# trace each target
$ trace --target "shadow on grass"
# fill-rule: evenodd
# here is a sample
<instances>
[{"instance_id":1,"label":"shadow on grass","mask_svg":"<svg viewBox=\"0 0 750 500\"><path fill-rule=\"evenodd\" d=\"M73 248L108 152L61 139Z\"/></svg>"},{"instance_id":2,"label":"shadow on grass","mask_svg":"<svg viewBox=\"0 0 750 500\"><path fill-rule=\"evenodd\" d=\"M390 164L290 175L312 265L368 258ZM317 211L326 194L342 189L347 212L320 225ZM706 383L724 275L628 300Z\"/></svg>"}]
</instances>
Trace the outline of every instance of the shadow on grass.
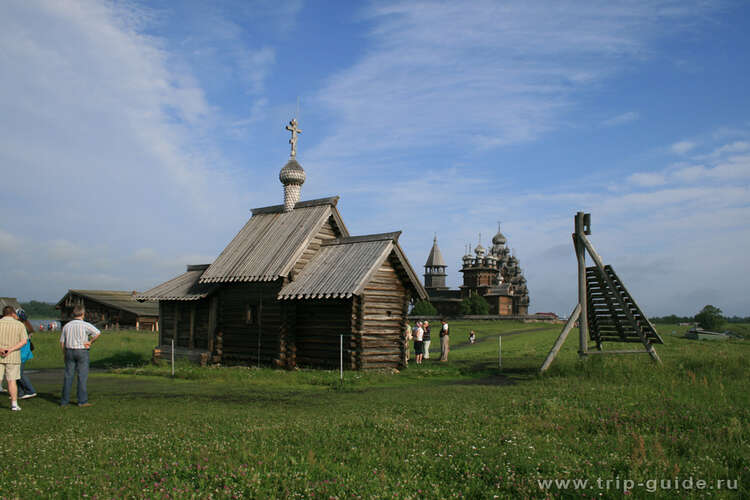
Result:
<instances>
[{"instance_id":1,"label":"shadow on grass","mask_svg":"<svg viewBox=\"0 0 750 500\"><path fill-rule=\"evenodd\" d=\"M141 366L146 364L151 360L142 354L132 351L120 351L108 357L91 361L90 366L92 368L102 369L117 368L131 366Z\"/></svg>"}]
</instances>

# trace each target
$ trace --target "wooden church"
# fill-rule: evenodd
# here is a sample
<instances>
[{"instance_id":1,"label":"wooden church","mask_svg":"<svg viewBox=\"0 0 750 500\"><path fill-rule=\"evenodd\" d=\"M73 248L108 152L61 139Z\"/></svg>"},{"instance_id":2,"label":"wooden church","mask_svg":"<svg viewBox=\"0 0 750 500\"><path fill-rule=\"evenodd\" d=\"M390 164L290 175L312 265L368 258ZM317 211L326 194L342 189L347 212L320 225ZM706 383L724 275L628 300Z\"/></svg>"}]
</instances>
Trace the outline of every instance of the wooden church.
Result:
<instances>
[{"instance_id":1,"label":"wooden church","mask_svg":"<svg viewBox=\"0 0 750 500\"><path fill-rule=\"evenodd\" d=\"M280 180L284 187L284 204L253 209L251 218L212 264L187 266L186 272L137 296L139 301L159 301L160 343L154 356L169 357L173 339L176 355L206 362L233 364L268 364L289 368L297 366L338 367L340 360L340 336L344 335L343 350L344 366L349 369L404 367L408 348L404 335L408 308L411 301L427 298L427 294L398 242L400 232L351 237L337 209L338 197L299 201L301 186L307 176L296 158L297 122L293 119L286 128L292 132L290 159L280 171Z\"/></svg>"}]
</instances>

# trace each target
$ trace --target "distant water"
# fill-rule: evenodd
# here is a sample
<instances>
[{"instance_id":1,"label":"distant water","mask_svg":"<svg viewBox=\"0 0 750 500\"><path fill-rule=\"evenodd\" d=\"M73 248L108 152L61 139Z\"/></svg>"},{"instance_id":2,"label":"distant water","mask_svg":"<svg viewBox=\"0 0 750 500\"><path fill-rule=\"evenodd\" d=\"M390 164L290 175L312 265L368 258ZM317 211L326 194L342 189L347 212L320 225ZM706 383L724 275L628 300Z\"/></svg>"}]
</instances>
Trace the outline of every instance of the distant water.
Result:
<instances>
[{"instance_id":1,"label":"distant water","mask_svg":"<svg viewBox=\"0 0 750 500\"><path fill-rule=\"evenodd\" d=\"M40 325L42 325L44 330L48 330L48 325L52 324L54 330L58 330L61 328L61 324L59 320L55 319L40 319L42 320L34 319L29 320L35 331L39 331Z\"/></svg>"}]
</instances>

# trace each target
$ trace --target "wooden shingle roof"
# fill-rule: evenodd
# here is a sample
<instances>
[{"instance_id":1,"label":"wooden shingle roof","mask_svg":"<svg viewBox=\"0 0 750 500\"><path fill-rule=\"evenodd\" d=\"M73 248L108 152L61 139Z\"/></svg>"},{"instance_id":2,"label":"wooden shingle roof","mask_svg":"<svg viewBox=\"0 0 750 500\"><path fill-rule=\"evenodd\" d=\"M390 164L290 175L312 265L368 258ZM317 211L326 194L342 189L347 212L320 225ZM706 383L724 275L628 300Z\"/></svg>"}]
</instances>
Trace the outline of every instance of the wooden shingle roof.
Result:
<instances>
[{"instance_id":1,"label":"wooden shingle roof","mask_svg":"<svg viewBox=\"0 0 750 500\"><path fill-rule=\"evenodd\" d=\"M204 298L214 291L219 286L215 284L205 284L199 283L199 279L210 264L203 265L188 265L186 272L145 292L135 295L136 300L141 301L175 300L184 301L198 300Z\"/></svg>"},{"instance_id":2,"label":"wooden shingle roof","mask_svg":"<svg viewBox=\"0 0 750 500\"><path fill-rule=\"evenodd\" d=\"M18 309L22 307L15 297L0 297L0 314L2 314L2 309L7 306L12 306L14 309Z\"/></svg>"},{"instance_id":3,"label":"wooden shingle roof","mask_svg":"<svg viewBox=\"0 0 750 500\"><path fill-rule=\"evenodd\" d=\"M135 300L135 296L138 292L126 291L96 290L76 290L72 289L55 305L58 309L64 306L67 298L72 295L77 295L84 298L116 309L120 309L140 316L158 316L158 304L154 303L143 303Z\"/></svg>"},{"instance_id":4,"label":"wooden shingle roof","mask_svg":"<svg viewBox=\"0 0 750 500\"><path fill-rule=\"evenodd\" d=\"M400 232L343 238L324 243L316 256L300 273L294 280L283 287L278 295L279 299L347 298L360 294L370 279L386 258L393 254L408 278L407 288L411 288L420 298L425 298L427 294L406 258L397 241Z\"/></svg>"},{"instance_id":5,"label":"wooden shingle roof","mask_svg":"<svg viewBox=\"0 0 750 500\"><path fill-rule=\"evenodd\" d=\"M282 205L253 209L251 218L199 279L199 283L272 281L280 277L287 276L313 236L318 232L328 219L332 218L342 236L348 236L348 232L336 208L338 197L298 202L292 211L284 213Z\"/></svg>"},{"instance_id":6,"label":"wooden shingle roof","mask_svg":"<svg viewBox=\"0 0 750 500\"><path fill-rule=\"evenodd\" d=\"M434 242L424 267L448 267L437 244L437 237L435 237Z\"/></svg>"}]
</instances>

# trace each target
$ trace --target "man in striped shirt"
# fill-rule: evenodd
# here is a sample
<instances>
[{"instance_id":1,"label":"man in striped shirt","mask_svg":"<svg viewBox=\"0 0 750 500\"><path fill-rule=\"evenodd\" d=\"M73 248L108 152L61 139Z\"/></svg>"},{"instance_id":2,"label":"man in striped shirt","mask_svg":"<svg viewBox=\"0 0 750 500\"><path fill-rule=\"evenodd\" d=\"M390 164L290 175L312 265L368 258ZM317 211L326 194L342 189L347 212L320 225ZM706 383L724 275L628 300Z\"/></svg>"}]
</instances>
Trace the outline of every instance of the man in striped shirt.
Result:
<instances>
[{"instance_id":1,"label":"man in striped shirt","mask_svg":"<svg viewBox=\"0 0 750 500\"><path fill-rule=\"evenodd\" d=\"M0 320L0 381L5 375L11 400L11 410L16 411L22 410L17 403L17 386L16 382L20 377L20 368L21 364L20 349L26 344L28 337L25 326L18 319L12 306L5 306L2 312L3 316Z\"/></svg>"},{"instance_id":2,"label":"man in striped shirt","mask_svg":"<svg viewBox=\"0 0 750 500\"><path fill-rule=\"evenodd\" d=\"M63 327L60 342L65 361L65 367L64 380L60 404L63 408L68 405L73 380L76 370L78 374L78 384L77 388L78 406L83 407L92 406L88 401L87 386L87 380L89 369L89 349L102 332L91 324L83 320L85 313L84 305L76 305L72 311L73 320L69 322Z\"/></svg>"}]
</instances>

